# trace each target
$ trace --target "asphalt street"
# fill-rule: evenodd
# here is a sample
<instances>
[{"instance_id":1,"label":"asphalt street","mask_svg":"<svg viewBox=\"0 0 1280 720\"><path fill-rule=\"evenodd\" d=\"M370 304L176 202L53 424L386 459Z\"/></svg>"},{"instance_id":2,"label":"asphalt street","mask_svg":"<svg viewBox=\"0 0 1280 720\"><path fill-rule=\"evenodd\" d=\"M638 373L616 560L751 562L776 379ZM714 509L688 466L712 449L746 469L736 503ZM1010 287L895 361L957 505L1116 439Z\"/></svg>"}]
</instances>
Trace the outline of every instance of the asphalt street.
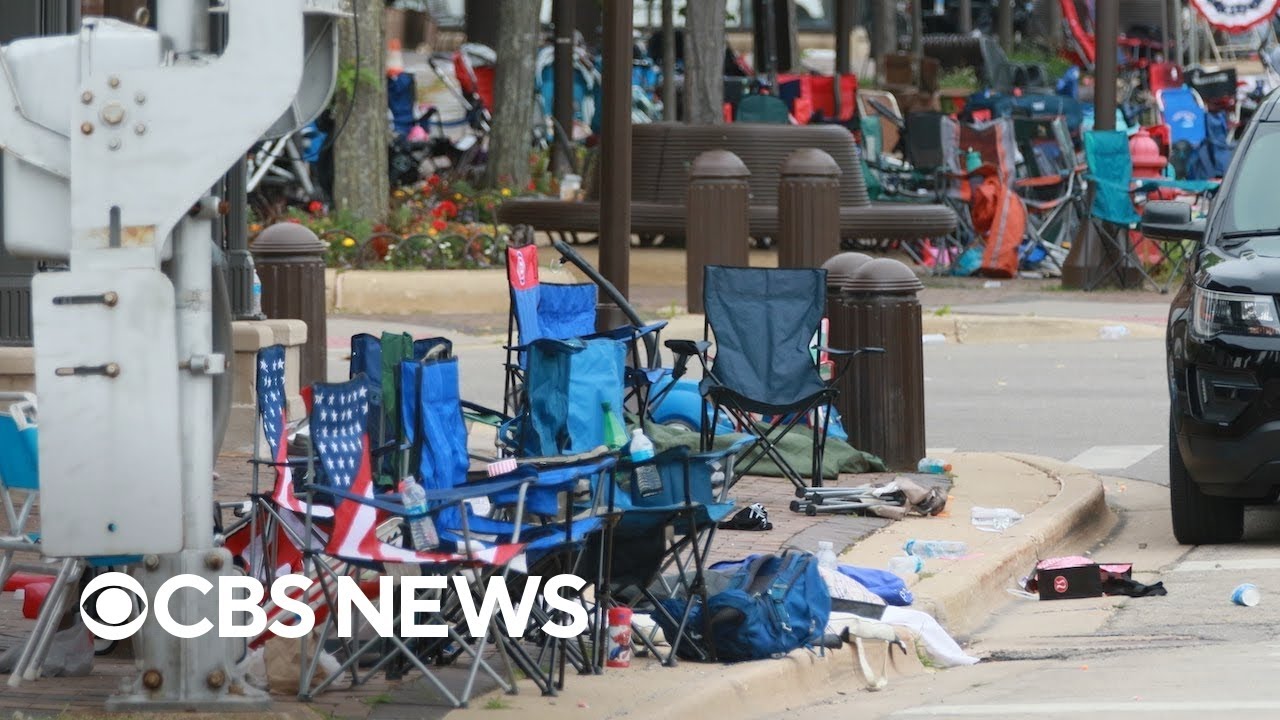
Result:
<instances>
[{"instance_id":1,"label":"asphalt street","mask_svg":"<svg viewBox=\"0 0 1280 720\"><path fill-rule=\"evenodd\" d=\"M1074 343L925 345L927 445L935 450L1008 451L1048 456L1117 476L1167 483L1167 434L1168 400L1163 341L1122 339Z\"/></svg>"},{"instance_id":2,"label":"asphalt street","mask_svg":"<svg viewBox=\"0 0 1280 720\"><path fill-rule=\"evenodd\" d=\"M1135 579L1145 584L1164 583L1168 596L1133 598L1118 597L1053 601L1012 598L967 640L967 651L984 659L980 664L898 679L880 693L858 692L853 678L848 689L790 710L786 716L802 720L848 717L905 720L912 718L1032 718L1062 720L1091 717L1142 717L1258 719L1280 717L1280 699L1273 680L1280 665L1280 561L1275 550L1280 541L1280 512L1273 508L1249 512L1246 542L1239 545L1189 548L1175 545L1169 530L1166 490L1153 483L1113 478L1106 482L1109 501L1121 514L1121 524L1092 554L1102 562L1133 562ZM1243 581L1257 585L1263 601L1253 608L1233 604L1230 599L1233 589Z\"/></svg>"}]
</instances>

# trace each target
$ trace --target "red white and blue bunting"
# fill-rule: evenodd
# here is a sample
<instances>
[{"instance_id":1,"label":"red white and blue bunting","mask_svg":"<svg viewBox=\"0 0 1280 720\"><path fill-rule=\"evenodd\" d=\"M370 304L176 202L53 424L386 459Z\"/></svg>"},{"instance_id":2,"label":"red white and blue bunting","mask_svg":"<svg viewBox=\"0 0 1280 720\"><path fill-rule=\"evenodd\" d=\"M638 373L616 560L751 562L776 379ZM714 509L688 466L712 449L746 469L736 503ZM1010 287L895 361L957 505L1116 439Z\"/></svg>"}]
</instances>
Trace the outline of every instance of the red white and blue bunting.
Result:
<instances>
[{"instance_id":1,"label":"red white and blue bunting","mask_svg":"<svg viewBox=\"0 0 1280 720\"><path fill-rule=\"evenodd\" d=\"M1189 0L1192 7L1216 29L1231 33L1242 33L1272 18L1280 7L1280 0Z\"/></svg>"}]
</instances>

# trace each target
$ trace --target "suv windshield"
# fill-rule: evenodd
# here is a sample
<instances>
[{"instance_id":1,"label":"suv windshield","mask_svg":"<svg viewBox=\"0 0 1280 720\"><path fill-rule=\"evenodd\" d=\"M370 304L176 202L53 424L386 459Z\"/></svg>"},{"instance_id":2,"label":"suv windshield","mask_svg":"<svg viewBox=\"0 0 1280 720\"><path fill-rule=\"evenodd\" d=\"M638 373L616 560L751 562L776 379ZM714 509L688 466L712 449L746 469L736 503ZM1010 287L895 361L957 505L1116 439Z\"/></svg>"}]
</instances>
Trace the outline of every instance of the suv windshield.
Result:
<instances>
[{"instance_id":1,"label":"suv windshield","mask_svg":"<svg viewBox=\"0 0 1280 720\"><path fill-rule=\"evenodd\" d=\"M1280 243L1280 195L1275 186L1275 167L1280 164L1280 123L1262 123L1257 129L1252 139L1240 161L1239 169L1228 192L1220 196L1221 207L1219 211L1222 219L1221 231L1225 234L1254 231L1277 231L1276 237L1266 237L1264 241Z\"/></svg>"}]
</instances>

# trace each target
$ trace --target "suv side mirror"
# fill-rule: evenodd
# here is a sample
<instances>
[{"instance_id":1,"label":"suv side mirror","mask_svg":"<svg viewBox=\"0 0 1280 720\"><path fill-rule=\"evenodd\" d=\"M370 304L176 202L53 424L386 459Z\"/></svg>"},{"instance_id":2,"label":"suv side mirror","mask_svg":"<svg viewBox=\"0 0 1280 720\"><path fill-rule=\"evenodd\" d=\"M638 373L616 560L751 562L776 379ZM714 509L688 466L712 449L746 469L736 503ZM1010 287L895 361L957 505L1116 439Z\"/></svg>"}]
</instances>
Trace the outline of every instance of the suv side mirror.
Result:
<instances>
[{"instance_id":1,"label":"suv side mirror","mask_svg":"<svg viewBox=\"0 0 1280 720\"><path fill-rule=\"evenodd\" d=\"M1193 240L1199 242L1203 240L1205 231L1205 221L1192 221L1190 205L1177 201L1150 201L1144 205L1140 228L1143 235L1154 240L1169 241Z\"/></svg>"}]
</instances>

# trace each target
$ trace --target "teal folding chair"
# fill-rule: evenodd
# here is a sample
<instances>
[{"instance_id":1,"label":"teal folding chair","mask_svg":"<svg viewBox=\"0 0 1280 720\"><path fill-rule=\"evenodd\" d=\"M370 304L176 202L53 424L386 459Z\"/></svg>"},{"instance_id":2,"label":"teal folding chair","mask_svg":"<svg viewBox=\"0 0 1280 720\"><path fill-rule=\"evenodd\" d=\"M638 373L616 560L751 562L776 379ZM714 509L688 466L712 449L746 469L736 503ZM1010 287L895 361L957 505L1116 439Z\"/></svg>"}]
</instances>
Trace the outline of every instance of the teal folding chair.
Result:
<instances>
[{"instance_id":1,"label":"teal folding chair","mask_svg":"<svg viewBox=\"0 0 1280 720\"><path fill-rule=\"evenodd\" d=\"M1115 276L1121 287L1128 287L1134 273L1163 293L1167 293L1177 281L1191 249L1176 243L1165 243L1157 260L1151 263L1139 256L1128 234L1137 228L1141 218L1137 207L1145 201L1145 194L1161 188L1169 188L1197 197L1212 194L1219 185L1219 181L1197 181L1164 179L1134 179L1127 134L1123 130L1085 132L1084 142L1088 173L1086 177L1093 191L1090 218L1093 227L1112 251L1111 261L1103 272L1094 277L1084 289L1093 290L1109 276Z\"/></svg>"}]
</instances>

